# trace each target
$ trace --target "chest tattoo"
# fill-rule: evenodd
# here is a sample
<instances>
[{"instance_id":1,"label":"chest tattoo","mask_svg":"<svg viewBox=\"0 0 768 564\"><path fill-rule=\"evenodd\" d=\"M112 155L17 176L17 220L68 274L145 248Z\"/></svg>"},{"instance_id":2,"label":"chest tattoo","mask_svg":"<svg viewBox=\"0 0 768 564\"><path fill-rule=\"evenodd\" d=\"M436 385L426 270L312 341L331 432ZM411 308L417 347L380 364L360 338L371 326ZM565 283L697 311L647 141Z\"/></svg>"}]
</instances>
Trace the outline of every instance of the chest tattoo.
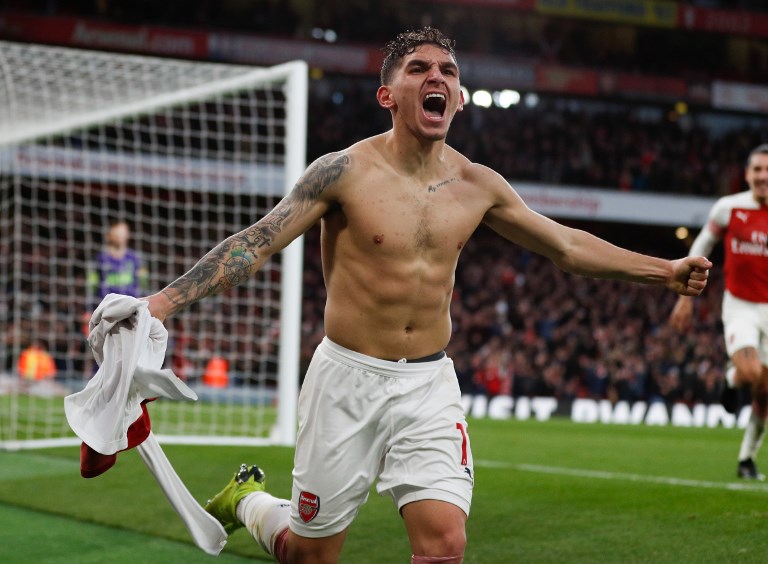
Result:
<instances>
[{"instance_id":1,"label":"chest tattoo","mask_svg":"<svg viewBox=\"0 0 768 564\"><path fill-rule=\"evenodd\" d=\"M440 188L450 183L455 182L459 179L452 177L451 178L444 180L433 185L433 184L428 185L428 192L435 192Z\"/></svg>"}]
</instances>

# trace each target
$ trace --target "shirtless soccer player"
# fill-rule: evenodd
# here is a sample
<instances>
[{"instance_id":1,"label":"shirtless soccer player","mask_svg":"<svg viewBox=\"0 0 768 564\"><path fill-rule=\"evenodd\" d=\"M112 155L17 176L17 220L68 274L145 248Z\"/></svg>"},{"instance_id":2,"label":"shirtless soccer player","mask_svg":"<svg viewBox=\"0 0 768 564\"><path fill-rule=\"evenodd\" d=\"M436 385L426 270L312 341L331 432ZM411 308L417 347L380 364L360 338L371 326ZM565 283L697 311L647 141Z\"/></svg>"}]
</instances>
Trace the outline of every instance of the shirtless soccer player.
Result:
<instances>
[{"instance_id":1,"label":"shirtless soccer player","mask_svg":"<svg viewBox=\"0 0 768 564\"><path fill-rule=\"evenodd\" d=\"M337 562L349 527L375 481L379 493L393 498L402 516L412 549L412 562L462 562L466 543L465 522L469 514L474 475L472 455L453 363L443 352L451 335L450 303L456 266L462 247L481 223L508 240L547 257L563 270L580 275L662 285L683 295L699 295L706 284L710 262L702 257L662 260L621 249L582 231L568 228L531 211L500 174L468 160L445 143L449 125L464 104L453 42L432 28L404 33L388 44L376 100L392 117L392 129L312 162L291 193L260 221L218 244L187 273L148 299L151 313L160 320L201 299L226 290L258 270L273 255L318 222L321 226L322 259L327 293L324 340L316 349L299 397L299 425L294 464L292 500L279 500L264 491L263 474L257 467L244 467L206 507L231 531L243 524L266 550L283 563Z\"/></svg>"}]
</instances>

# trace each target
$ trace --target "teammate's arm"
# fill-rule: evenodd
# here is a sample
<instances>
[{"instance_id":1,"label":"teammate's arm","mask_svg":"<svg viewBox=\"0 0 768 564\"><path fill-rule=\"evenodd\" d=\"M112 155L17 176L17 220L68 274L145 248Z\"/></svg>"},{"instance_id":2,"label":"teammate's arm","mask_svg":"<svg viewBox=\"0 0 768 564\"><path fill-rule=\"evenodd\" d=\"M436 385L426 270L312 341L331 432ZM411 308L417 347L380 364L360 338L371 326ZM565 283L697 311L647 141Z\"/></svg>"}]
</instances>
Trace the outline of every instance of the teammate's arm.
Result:
<instances>
[{"instance_id":1,"label":"teammate's arm","mask_svg":"<svg viewBox=\"0 0 768 564\"><path fill-rule=\"evenodd\" d=\"M700 232L694 241L690 249L689 256L708 256L716 244L721 240L723 229L711 219ZM670 324L679 331L685 331L691 328L693 317L693 298L688 296L680 295L670 314Z\"/></svg>"},{"instance_id":2,"label":"teammate's arm","mask_svg":"<svg viewBox=\"0 0 768 564\"><path fill-rule=\"evenodd\" d=\"M150 313L161 320L204 298L221 293L243 282L257 272L271 256L286 247L289 243L312 227L328 210L333 200L333 192L338 182L349 166L349 157L344 153L333 153L320 158L309 167L288 195L284 198L266 215L251 226L227 238L202 257L193 268L159 292L148 297Z\"/></svg>"},{"instance_id":3,"label":"teammate's arm","mask_svg":"<svg viewBox=\"0 0 768 564\"><path fill-rule=\"evenodd\" d=\"M496 204L490 208L484 219L484 223L504 237L550 259L560 268L569 273L598 278L616 279L647 284L664 285L682 295L699 295L705 286L711 264L705 257L689 257L672 261L641 254L614 245L587 232L562 225L531 210L501 176L487 169L480 172L483 182L498 194Z\"/></svg>"}]
</instances>

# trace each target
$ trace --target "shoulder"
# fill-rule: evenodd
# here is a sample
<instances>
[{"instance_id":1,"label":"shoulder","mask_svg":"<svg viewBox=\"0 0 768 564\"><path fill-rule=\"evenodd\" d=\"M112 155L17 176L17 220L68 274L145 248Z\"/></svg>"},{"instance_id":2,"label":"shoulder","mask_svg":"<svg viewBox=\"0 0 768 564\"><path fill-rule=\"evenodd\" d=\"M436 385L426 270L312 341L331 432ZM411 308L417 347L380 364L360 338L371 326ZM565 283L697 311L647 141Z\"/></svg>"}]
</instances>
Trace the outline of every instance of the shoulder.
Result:
<instances>
[{"instance_id":1,"label":"shoulder","mask_svg":"<svg viewBox=\"0 0 768 564\"><path fill-rule=\"evenodd\" d=\"M731 214L734 209L757 209L758 206L753 197L750 191L745 191L738 193L725 196L718 199L713 206L710 216L712 220L721 225L724 226L729 222Z\"/></svg>"},{"instance_id":2,"label":"shoulder","mask_svg":"<svg viewBox=\"0 0 768 564\"><path fill-rule=\"evenodd\" d=\"M359 142L343 150L328 153L315 159L307 168L292 192L292 198L309 201L322 200L331 201L339 198L339 191L345 185L352 183L356 174L369 168L375 161L373 142L374 137Z\"/></svg>"},{"instance_id":3,"label":"shoulder","mask_svg":"<svg viewBox=\"0 0 768 564\"><path fill-rule=\"evenodd\" d=\"M326 154L318 158L310 164L296 184L290 195L303 201L327 199L334 189L348 172L350 167L350 157L347 151L340 151Z\"/></svg>"},{"instance_id":4,"label":"shoulder","mask_svg":"<svg viewBox=\"0 0 768 564\"><path fill-rule=\"evenodd\" d=\"M494 170L484 165L471 161L467 158L451 148L453 154L452 159L459 172L460 177L466 182L472 185L476 189L500 197L505 197L516 193L507 180L500 174Z\"/></svg>"},{"instance_id":5,"label":"shoulder","mask_svg":"<svg viewBox=\"0 0 768 564\"><path fill-rule=\"evenodd\" d=\"M468 160L462 166L463 176L470 181L481 184L491 184L499 182L506 183L501 175L492 169L484 165L472 162Z\"/></svg>"},{"instance_id":6,"label":"shoulder","mask_svg":"<svg viewBox=\"0 0 768 564\"><path fill-rule=\"evenodd\" d=\"M458 172L463 179L468 182L477 182L481 183L492 179L501 178L494 170L486 166L472 161L464 155L447 144L445 147L445 159L448 166Z\"/></svg>"},{"instance_id":7,"label":"shoulder","mask_svg":"<svg viewBox=\"0 0 768 564\"><path fill-rule=\"evenodd\" d=\"M315 175L319 173L324 174L332 173L341 174L349 167L350 159L349 150L332 152L319 157L308 166L305 172L305 176Z\"/></svg>"},{"instance_id":8,"label":"shoulder","mask_svg":"<svg viewBox=\"0 0 768 564\"><path fill-rule=\"evenodd\" d=\"M715 207L724 208L740 208L753 206L756 204L750 190L741 192L720 197L715 204Z\"/></svg>"},{"instance_id":9,"label":"shoulder","mask_svg":"<svg viewBox=\"0 0 768 564\"><path fill-rule=\"evenodd\" d=\"M339 151L328 153L316 159L307 169L306 174L314 174L318 173L329 174L337 178L350 173L357 169L363 168L375 160L377 138L373 137L360 141L352 145L345 149Z\"/></svg>"}]
</instances>

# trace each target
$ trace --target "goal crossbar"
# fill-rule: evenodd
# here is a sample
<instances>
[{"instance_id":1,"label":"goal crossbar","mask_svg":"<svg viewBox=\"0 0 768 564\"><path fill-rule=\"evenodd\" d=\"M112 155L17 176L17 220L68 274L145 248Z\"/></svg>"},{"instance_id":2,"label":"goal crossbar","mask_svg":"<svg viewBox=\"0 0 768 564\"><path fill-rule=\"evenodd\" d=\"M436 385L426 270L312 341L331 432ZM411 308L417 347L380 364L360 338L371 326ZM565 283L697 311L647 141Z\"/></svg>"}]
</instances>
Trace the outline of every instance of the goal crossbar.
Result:
<instances>
[{"instance_id":1,"label":"goal crossbar","mask_svg":"<svg viewBox=\"0 0 768 564\"><path fill-rule=\"evenodd\" d=\"M191 101L205 100L223 92L233 92L246 89L260 83L269 82L287 76L290 88L300 88L302 83L306 86L307 64L302 61L293 61L265 69L255 69L244 75L220 80L214 83L203 84L177 91L162 94L138 101L64 117L53 122L23 124L15 123L11 120L4 120L5 124L0 123L0 146L25 143L42 136L54 136L64 133L70 133L80 129L118 120L128 116L136 116ZM301 103L292 108L292 112L301 112Z\"/></svg>"}]
</instances>

